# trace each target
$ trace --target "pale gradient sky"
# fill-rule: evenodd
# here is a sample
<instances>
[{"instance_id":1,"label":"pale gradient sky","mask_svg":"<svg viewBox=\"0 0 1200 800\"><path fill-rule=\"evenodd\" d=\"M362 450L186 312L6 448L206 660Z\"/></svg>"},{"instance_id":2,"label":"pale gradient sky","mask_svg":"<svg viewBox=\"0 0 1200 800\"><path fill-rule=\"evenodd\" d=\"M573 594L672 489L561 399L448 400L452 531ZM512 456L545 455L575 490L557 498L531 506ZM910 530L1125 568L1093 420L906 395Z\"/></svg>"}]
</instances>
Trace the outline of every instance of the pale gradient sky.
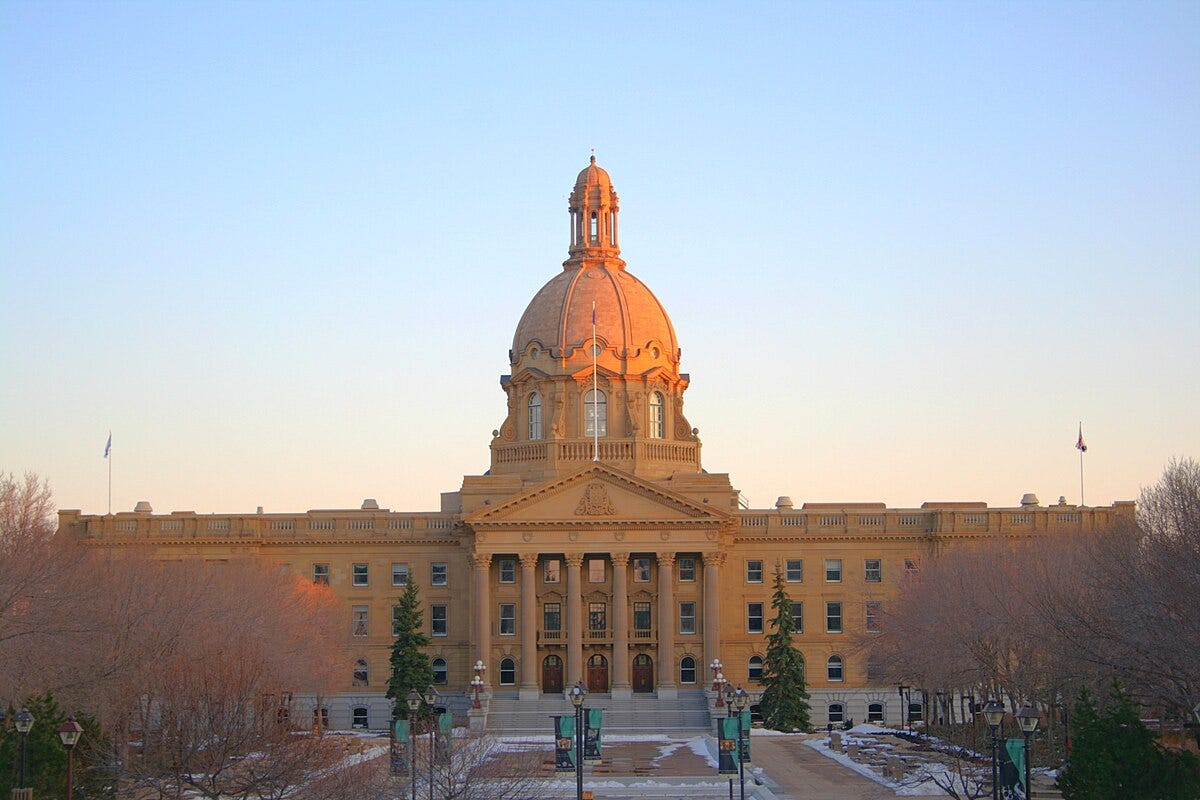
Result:
<instances>
[{"instance_id":1,"label":"pale gradient sky","mask_svg":"<svg viewBox=\"0 0 1200 800\"><path fill-rule=\"evenodd\" d=\"M701 432L705 468L727 473L757 508L784 494L802 501L884 501L896 507L943 499L1014 505L1023 492L1079 500L1076 422L1084 421L1088 502L1133 499L1173 455L1200 455L1200 3L613 3L599 4L2 3L0 8L0 469L47 476L62 507L105 512L105 435L114 430L114 510L147 498L157 511L235 512L357 506L367 496L394 510L435 510L439 493L488 468L488 443L506 408L499 385L516 320L566 256L566 197L592 146L620 192L623 256L671 312L691 379L686 413Z\"/></svg>"}]
</instances>

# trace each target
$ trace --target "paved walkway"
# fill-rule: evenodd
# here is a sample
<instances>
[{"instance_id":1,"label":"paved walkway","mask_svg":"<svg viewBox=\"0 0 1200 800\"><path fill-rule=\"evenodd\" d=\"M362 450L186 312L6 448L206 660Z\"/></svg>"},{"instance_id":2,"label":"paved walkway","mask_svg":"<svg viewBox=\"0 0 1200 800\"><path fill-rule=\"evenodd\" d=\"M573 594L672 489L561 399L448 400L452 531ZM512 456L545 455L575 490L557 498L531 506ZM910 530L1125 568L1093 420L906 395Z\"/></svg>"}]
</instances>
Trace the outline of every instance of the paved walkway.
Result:
<instances>
[{"instance_id":1,"label":"paved walkway","mask_svg":"<svg viewBox=\"0 0 1200 800\"><path fill-rule=\"evenodd\" d=\"M752 747L754 761L779 788L776 794L781 798L791 798L795 800L878 800L897 796L885 787L858 774L804 745L800 737L754 736Z\"/></svg>"}]
</instances>

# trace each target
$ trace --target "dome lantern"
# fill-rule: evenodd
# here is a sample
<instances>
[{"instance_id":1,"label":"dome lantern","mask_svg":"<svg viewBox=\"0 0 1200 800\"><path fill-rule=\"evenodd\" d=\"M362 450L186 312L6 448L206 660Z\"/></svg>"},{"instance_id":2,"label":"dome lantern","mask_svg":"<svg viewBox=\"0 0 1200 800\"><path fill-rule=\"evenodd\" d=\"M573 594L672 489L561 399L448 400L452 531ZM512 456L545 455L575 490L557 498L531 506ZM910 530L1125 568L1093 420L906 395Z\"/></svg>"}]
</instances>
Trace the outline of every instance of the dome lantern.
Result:
<instances>
[{"instance_id":1,"label":"dome lantern","mask_svg":"<svg viewBox=\"0 0 1200 800\"><path fill-rule=\"evenodd\" d=\"M596 157L592 155L588 166L580 172L569 199L570 227L569 260L563 264L565 270L604 263L608 266L622 269L625 265L619 258L620 251L618 233L619 199L605 170L596 165Z\"/></svg>"}]
</instances>

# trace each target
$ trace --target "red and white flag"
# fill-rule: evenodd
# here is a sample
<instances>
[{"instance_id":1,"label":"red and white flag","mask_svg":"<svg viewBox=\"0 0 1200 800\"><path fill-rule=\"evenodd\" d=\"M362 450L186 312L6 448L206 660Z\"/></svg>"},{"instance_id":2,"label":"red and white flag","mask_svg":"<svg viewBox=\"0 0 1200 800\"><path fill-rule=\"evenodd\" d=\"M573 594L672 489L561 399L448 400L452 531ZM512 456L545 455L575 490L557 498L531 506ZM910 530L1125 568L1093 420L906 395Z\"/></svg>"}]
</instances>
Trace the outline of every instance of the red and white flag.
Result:
<instances>
[{"instance_id":1,"label":"red and white flag","mask_svg":"<svg viewBox=\"0 0 1200 800\"><path fill-rule=\"evenodd\" d=\"M1086 452L1088 448L1086 444L1082 435L1082 430L1080 425L1078 437L1075 447L1082 452Z\"/></svg>"}]
</instances>

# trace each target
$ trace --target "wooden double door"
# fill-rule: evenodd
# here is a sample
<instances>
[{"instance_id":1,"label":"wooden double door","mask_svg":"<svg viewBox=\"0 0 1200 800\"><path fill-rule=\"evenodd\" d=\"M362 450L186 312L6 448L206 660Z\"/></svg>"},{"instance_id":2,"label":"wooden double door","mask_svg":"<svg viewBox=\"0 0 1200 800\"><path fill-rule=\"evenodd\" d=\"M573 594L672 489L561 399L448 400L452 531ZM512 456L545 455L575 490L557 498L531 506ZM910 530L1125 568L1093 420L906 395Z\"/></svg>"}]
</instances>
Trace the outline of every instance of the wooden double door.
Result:
<instances>
[{"instance_id":1,"label":"wooden double door","mask_svg":"<svg viewBox=\"0 0 1200 800\"><path fill-rule=\"evenodd\" d=\"M635 656L632 663L632 691L636 693L653 693L654 682L653 669L653 661L649 655L643 653Z\"/></svg>"},{"instance_id":2,"label":"wooden double door","mask_svg":"<svg viewBox=\"0 0 1200 800\"><path fill-rule=\"evenodd\" d=\"M542 667L542 693L560 693L564 690L563 665L561 657L552 654L545 657Z\"/></svg>"},{"instance_id":3,"label":"wooden double door","mask_svg":"<svg viewBox=\"0 0 1200 800\"><path fill-rule=\"evenodd\" d=\"M586 679L588 691L592 693L607 693L609 689L609 663L607 658L600 654L593 654L588 658L586 670Z\"/></svg>"}]
</instances>

